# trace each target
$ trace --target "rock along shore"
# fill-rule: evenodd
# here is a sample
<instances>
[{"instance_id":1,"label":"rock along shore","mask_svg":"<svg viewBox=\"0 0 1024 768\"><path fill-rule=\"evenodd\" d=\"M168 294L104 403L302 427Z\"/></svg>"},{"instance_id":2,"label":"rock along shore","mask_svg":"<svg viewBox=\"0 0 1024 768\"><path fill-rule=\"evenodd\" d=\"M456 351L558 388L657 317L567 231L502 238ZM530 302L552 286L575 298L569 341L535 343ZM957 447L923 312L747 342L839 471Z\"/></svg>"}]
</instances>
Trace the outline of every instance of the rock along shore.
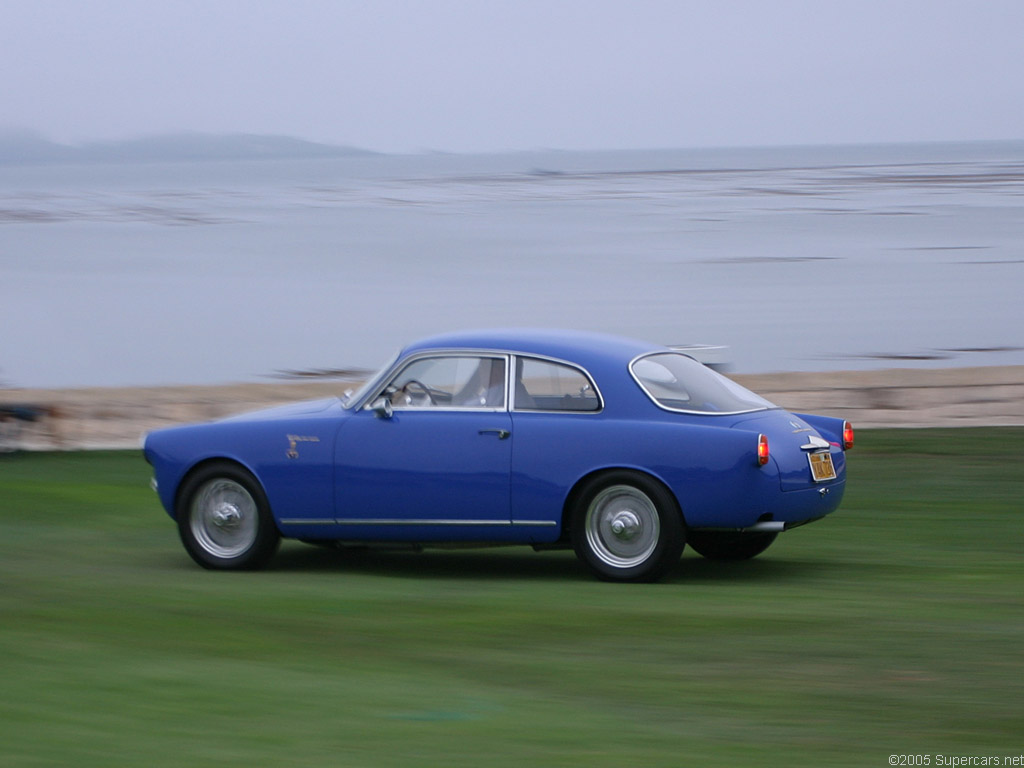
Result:
<instances>
[{"instance_id":1,"label":"rock along shore","mask_svg":"<svg viewBox=\"0 0 1024 768\"><path fill-rule=\"evenodd\" d=\"M36 420L6 418L0 422L0 450L70 450L138 447L143 433L164 426L211 420L283 403L341 395L346 389L358 387L359 381L319 380L311 381L194 386L58 389L0 389L0 406L31 406ZM826 414L847 419L857 427L1024 426L1024 366L932 369L895 369L872 371L732 375L738 382L790 411Z\"/></svg>"}]
</instances>

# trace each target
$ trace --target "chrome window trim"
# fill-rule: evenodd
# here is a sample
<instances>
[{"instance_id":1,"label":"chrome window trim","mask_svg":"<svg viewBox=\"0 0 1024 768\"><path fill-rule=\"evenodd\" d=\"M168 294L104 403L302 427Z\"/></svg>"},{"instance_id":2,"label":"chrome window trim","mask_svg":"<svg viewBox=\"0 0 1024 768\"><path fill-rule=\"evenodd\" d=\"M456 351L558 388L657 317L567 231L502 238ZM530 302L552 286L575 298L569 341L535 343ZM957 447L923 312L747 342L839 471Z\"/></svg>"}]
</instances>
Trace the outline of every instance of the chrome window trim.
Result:
<instances>
[{"instance_id":1,"label":"chrome window trim","mask_svg":"<svg viewBox=\"0 0 1024 768\"><path fill-rule=\"evenodd\" d=\"M761 407L732 411L704 411L669 407L661 403L647 388L633 370L633 366L642 359L659 355L674 354L691 359L699 364L703 365L693 357L675 350L656 350L638 355L629 362L628 367L630 375L648 398L660 409L669 412L712 417L731 416L779 409L779 406ZM713 373L722 376L716 372L709 369Z\"/></svg>"},{"instance_id":2,"label":"chrome window trim","mask_svg":"<svg viewBox=\"0 0 1024 768\"><path fill-rule=\"evenodd\" d=\"M400 355L391 361L386 371L378 374L376 383L359 405L353 407L357 410L372 410L372 405L382 394L388 383L409 364L424 358L439 357L479 357L502 358L506 361L505 382L505 406L501 408L472 408L449 406L422 408L393 408L404 413L415 412L450 412L491 413L512 412L523 413L593 415L600 414L605 406L604 398L594 378L583 366L567 360L540 354L518 352L506 349L466 348L439 348L418 351L403 359ZM578 371L590 384L598 400L598 408L590 411L558 410L525 410L515 411L514 396L514 380L516 363L519 358L537 360L565 366Z\"/></svg>"},{"instance_id":3,"label":"chrome window trim","mask_svg":"<svg viewBox=\"0 0 1024 768\"><path fill-rule=\"evenodd\" d=\"M512 398L509 402L509 407L512 412L517 413L559 414L592 415L600 414L604 408L604 398L594 379L587 370L578 364L561 359L538 354L518 353L511 353L512 363L510 370L511 393ZM514 399L515 391L514 378L519 359L528 360L537 360L567 367L578 371L589 383L593 390L598 401L598 407L593 410L564 410L528 409L516 410Z\"/></svg>"},{"instance_id":4,"label":"chrome window trim","mask_svg":"<svg viewBox=\"0 0 1024 768\"><path fill-rule=\"evenodd\" d=\"M437 526L441 527L462 526L514 527L519 526L541 526L548 527L557 525L557 521L551 520L486 520L470 519L466 520L434 518L413 519L387 518L361 518L357 519L339 519L331 522L340 526Z\"/></svg>"},{"instance_id":5,"label":"chrome window trim","mask_svg":"<svg viewBox=\"0 0 1024 768\"><path fill-rule=\"evenodd\" d=\"M371 392L384 380L400 359L402 349L398 349L392 354L376 373L371 377L348 399L342 399L341 405L346 410L350 409L357 410L363 408L365 403L372 402L374 398L367 398L366 393Z\"/></svg>"},{"instance_id":6,"label":"chrome window trim","mask_svg":"<svg viewBox=\"0 0 1024 768\"><path fill-rule=\"evenodd\" d=\"M394 360L386 374L381 377L369 395L357 409L362 410L371 410L373 404L383 393L389 382L410 365L422 359L460 357L502 359L505 363L504 390L504 407L435 406L427 407L410 407L392 406L395 412L408 413L412 412L433 413L445 412L486 413L503 413L508 411L510 381L511 353L497 350L471 349L442 349L416 351L407 357Z\"/></svg>"}]
</instances>

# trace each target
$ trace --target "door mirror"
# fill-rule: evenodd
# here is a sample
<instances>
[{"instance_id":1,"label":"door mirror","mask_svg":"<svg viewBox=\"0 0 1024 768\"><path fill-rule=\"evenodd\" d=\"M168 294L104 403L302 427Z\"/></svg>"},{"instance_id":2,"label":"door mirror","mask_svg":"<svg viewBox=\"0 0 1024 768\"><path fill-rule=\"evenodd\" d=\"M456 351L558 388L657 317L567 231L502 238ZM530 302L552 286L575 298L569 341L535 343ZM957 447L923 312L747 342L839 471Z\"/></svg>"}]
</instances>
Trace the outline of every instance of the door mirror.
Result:
<instances>
[{"instance_id":1,"label":"door mirror","mask_svg":"<svg viewBox=\"0 0 1024 768\"><path fill-rule=\"evenodd\" d=\"M389 397L383 396L379 398L371 405L371 409L378 418L390 419L393 415L393 408Z\"/></svg>"}]
</instances>

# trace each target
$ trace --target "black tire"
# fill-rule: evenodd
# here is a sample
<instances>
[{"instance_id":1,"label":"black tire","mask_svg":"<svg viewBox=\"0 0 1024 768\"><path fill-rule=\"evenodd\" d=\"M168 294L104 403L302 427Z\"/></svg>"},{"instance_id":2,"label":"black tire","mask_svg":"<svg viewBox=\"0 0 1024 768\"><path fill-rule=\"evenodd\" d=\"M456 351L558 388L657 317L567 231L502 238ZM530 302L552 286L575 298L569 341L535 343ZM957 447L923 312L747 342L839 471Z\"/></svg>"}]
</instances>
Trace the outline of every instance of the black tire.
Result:
<instances>
[{"instance_id":1,"label":"black tire","mask_svg":"<svg viewBox=\"0 0 1024 768\"><path fill-rule=\"evenodd\" d=\"M573 545L578 558L603 580L627 582L648 582L657 580L678 561L685 543L682 515L676 500L664 486L643 474L619 469L590 479L580 491L572 511L571 533Z\"/></svg>"},{"instance_id":2,"label":"black tire","mask_svg":"<svg viewBox=\"0 0 1024 768\"><path fill-rule=\"evenodd\" d=\"M180 537L186 550L196 563L208 569L231 570L258 569L267 564L278 548L280 536L273 519L267 499L258 481L247 471L235 464L218 462L201 468L186 480L178 497L176 517Z\"/></svg>"},{"instance_id":3,"label":"black tire","mask_svg":"<svg viewBox=\"0 0 1024 768\"><path fill-rule=\"evenodd\" d=\"M693 550L708 559L721 560L744 560L753 558L767 549L777 537L777 533L746 533L735 531L688 531L687 542Z\"/></svg>"}]
</instances>

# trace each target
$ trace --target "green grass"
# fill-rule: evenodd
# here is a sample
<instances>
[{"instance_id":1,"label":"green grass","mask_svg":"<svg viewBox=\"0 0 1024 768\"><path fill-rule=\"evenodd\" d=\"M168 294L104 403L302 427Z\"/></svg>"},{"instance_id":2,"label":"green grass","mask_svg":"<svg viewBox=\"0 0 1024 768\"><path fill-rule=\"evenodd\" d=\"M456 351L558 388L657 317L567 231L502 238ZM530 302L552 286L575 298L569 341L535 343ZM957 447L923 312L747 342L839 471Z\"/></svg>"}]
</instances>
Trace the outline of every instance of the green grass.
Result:
<instances>
[{"instance_id":1,"label":"green grass","mask_svg":"<svg viewBox=\"0 0 1024 768\"><path fill-rule=\"evenodd\" d=\"M663 584L617 585L593 581L569 553L512 549L352 554L286 543L269 571L213 574L193 565L148 486L149 470L136 453L0 455L0 766L465 766L888 765L889 754L1016 755L1024 751L1024 572L1022 565L1024 466L1017 456L1024 429L862 431L850 456L848 495L838 513L820 523L785 534L759 560L718 565L688 553Z\"/></svg>"}]
</instances>

